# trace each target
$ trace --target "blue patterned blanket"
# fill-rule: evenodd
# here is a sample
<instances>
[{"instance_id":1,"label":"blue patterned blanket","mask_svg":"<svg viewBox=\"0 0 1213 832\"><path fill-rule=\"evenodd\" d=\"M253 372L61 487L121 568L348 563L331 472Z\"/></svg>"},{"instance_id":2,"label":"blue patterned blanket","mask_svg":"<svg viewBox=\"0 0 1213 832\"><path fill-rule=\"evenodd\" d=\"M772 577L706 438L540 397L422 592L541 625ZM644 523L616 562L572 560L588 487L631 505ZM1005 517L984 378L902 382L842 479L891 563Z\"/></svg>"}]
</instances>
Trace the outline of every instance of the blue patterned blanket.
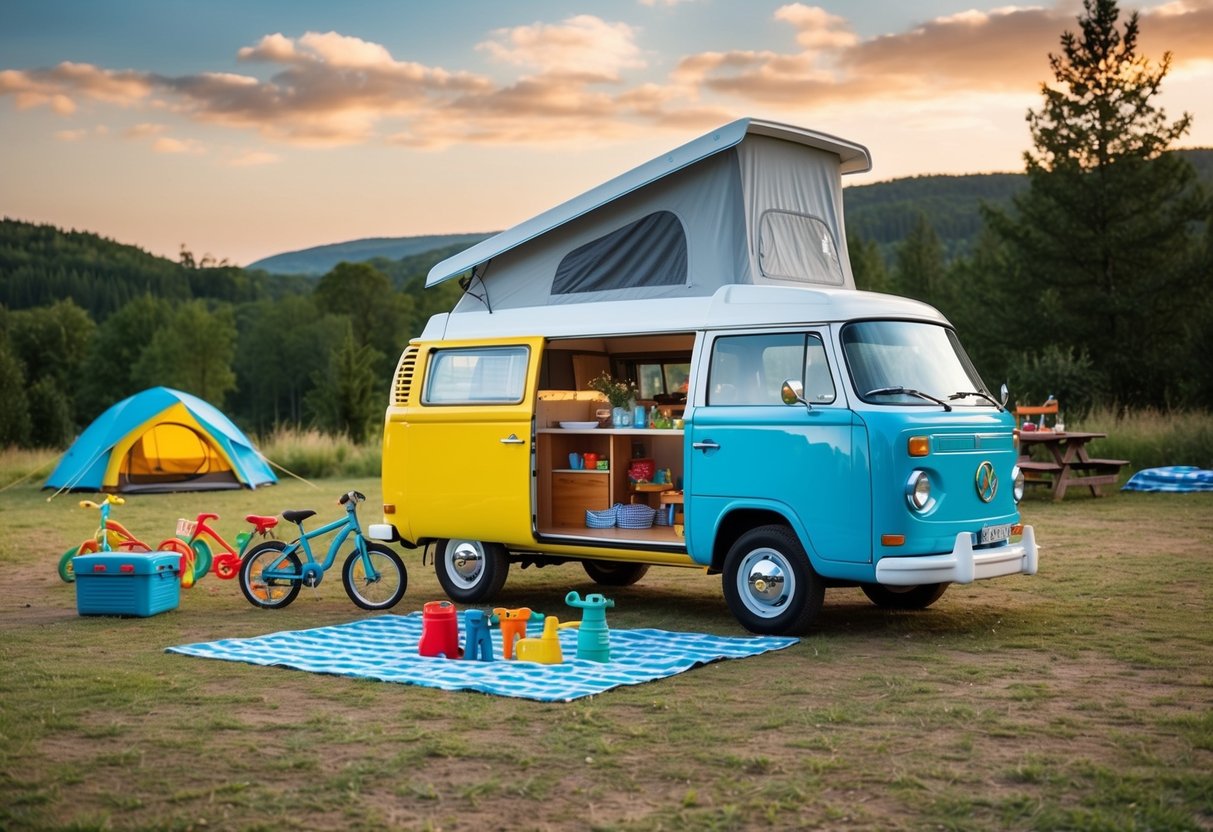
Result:
<instances>
[{"instance_id":1,"label":"blue patterned blanket","mask_svg":"<svg viewBox=\"0 0 1213 832\"><path fill-rule=\"evenodd\" d=\"M1128 491L1167 492L1190 492L1213 491L1213 470L1206 470L1191 466L1170 466L1157 468L1145 469L1136 472L1121 489Z\"/></svg>"},{"instance_id":2,"label":"blue patterned blanket","mask_svg":"<svg viewBox=\"0 0 1213 832\"><path fill-rule=\"evenodd\" d=\"M727 637L652 629L610 630L610 663L576 660L577 630L559 631L564 663L555 665L502 660L501 632L495 628L491 632L496 660L490 662L424 657L418 654L423 614L416 612L404 616L388 615L301 631L285 631L257 637L181 645L167 648L166 652L423 686L451 690L467 690L544 701L569 701L625 685L633 685L667 677L713 661L752 656L794 645L797 638L763 637ZM539 628L532 625L530 635L537 636Z\"/></svg>"}]
</instances>

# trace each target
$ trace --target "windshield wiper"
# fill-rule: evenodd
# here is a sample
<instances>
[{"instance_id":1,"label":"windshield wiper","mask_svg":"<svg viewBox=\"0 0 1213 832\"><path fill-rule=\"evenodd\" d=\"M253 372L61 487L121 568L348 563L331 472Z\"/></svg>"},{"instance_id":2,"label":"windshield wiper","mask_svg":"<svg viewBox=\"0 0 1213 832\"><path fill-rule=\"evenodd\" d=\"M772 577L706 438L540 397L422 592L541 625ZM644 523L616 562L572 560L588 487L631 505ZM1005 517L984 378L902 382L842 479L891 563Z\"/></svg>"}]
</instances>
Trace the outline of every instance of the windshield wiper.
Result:
<instances>
[{"instance_id":1,"label":"windshield wiper","mask_svg":"<svg viewBox=\"0 0 1213 832\"><path fill-rule=\"evenodd\" d=\"M1000 411L1004 410L1003 406L989 394L978 391L959 391L948 396L948 400L953 400L965 398L972 396L981 397L997 407Z\"/></svg>"},{"instance_id":2,"label":"windshield wiper","mask_svg":"<svg viewBox=\"0 0 1213 832\"><path fill-rule=\"evenodd\" d=\"M870 390L862 396L866 399L871 396L882 395L902 394L916 396L936 403L943 407L945 411L950 412L953 408L948 403L932 395L913 389L902 387L886 387Z\"/></svg>"}]
</instances>

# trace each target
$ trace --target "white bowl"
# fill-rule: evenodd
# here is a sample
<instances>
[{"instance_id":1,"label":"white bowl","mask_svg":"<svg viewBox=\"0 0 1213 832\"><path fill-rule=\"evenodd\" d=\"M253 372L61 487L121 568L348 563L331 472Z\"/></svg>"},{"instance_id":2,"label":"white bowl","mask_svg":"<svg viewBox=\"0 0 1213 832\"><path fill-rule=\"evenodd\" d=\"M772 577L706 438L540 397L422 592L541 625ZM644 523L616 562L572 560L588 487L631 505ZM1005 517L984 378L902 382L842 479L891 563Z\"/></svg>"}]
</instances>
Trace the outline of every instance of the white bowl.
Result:
<instances>
[{"instance_id":1,"label":"white bowl","mask_svg":"<svg viewBox=\"0 0 1213 832\"><path fill-rule=\"evenodd\" d=\"M598 427L598 421L561 421L559 424L561 428L569 430L580 430L593 429Z\"/></svg>"}]
</instances>

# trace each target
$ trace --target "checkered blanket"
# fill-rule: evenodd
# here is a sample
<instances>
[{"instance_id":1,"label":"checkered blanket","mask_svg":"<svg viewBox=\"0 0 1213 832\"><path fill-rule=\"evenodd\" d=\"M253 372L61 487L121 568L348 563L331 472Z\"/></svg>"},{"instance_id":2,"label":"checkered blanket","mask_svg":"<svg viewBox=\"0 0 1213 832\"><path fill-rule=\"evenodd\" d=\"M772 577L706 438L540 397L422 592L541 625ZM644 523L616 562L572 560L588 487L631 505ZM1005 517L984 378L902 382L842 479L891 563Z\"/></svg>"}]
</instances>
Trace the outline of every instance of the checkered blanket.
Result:
<instances>
[{"instance_id":1,"label":"checkered blanket","mask_svg":"<svg viewBox=\"0 0 1213 832\"><path fill-rule=\"evenodd\" d=\"M667 677L713 661L752 656L794 645L799 639L774 637L729 637L648 629L610 630L610 663L577 660L577 630L569 629L559 631L564 663L553 665L503 660L500 630L491 630L495 661L451 660L418 655L423 616L419 611L405 616L388 615L308 630L280 632L257 637L181 645L167 648L166 652L423 686L451 690L466 690L544 701L569 701L625 685L633 685ZM529 636L538 637L540 627L532 625Z\"/></svg>"},{"instance_id":2,"label":"checkered blanket","mask_svg":"<svg viewBox=\"0 0 1213 832\"><path fill-rule=\"evenodd\" d=\"M1128 491L1168 492L1190 492L1213 491L1213 470L1200 469L1193 466L1170 466L1157 468L1145 469L1136 472L1121 489Z\"/></svg>"}]
</instances>

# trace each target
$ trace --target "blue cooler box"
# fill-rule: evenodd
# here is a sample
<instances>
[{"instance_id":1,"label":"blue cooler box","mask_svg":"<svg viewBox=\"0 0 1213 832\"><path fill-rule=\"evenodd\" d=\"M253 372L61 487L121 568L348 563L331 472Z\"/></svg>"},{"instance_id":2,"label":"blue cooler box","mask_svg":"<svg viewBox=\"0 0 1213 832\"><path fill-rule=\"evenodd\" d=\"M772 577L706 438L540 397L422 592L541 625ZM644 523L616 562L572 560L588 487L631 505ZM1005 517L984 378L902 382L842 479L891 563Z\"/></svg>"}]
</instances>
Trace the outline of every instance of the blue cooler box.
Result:
<instances>
[{"instance_id":1,"label":"blue cooler box","mask_svg":"<svg viewBox=\"0 0 1213 832\"><path fill-rule=\"evenodd\" d=\"M73 557L72 561L75 578L78 613L84 615L152 616L179 607L180 591L179 573L181 554L166 552L135 553L129 552L106 552Z\"/></svg>"}]
</instances>

